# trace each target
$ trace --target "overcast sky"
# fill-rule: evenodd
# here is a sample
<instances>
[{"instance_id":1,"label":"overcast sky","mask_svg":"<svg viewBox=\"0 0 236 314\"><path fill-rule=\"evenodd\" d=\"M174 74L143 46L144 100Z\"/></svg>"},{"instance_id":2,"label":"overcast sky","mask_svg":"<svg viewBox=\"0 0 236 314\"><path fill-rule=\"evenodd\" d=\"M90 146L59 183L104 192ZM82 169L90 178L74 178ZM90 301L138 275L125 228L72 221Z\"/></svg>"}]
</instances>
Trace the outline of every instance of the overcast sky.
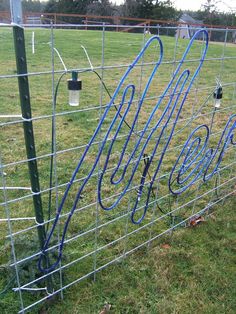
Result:
<instances>
[{"instance_id":1,"label":"overcast sky","mask_svg":"<svg viewBox=\"0 0 236 314\"><path fill-rule=\"evenodd\" d=\"M172 2L177 9L188 10L198 10L200 9L202 4L206 3L206 0L172 0ZM215 0L216 3L218 3L217 6L220 11L236 12L236 0ZM124 3L124 0L109 0L113 3L121 4ZM48 1L46 0L40 0L43 1Z\"/></svg>"},{"instance_id":2,"label":"overcast sky","mask_svg":"<svg viewBox=\"0 0 236 314\"><path fill-rule=\"evenodd\" d=\"M178 9L187 10L187 9L194 10L198 10L201 8L201 4L205 3L207 1L203 0L174 0L173 2L175 7ZM215 1L219 3L218 4L217 7L222 11L232 11L236 12L236 0L225 0L223 1ZM115 3L120 4L124 2L124 0L111 0L111 2Z\"/></svg>"}]
</instances>

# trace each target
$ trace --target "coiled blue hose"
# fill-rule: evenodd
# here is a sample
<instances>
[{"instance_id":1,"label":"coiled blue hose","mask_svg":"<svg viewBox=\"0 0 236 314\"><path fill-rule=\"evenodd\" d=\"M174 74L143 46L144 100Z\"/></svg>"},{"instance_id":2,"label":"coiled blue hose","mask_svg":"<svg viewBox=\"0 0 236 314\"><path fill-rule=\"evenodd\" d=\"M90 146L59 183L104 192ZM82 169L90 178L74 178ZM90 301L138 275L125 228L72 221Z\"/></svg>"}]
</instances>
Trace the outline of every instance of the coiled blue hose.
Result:
<instances>
[{"instance_id":1,"label":"coiled blue hose","mask_svg":"<svg viewBox=\"0 0 236 314\"><path fill-rule=\"evenodd\" d=\"M162 61L163 55L163 47L161 39L157 36L150 38L133 62L128 68L119 83L93 134L80 159L67 187L57 211L55 219L49 232L39 259L38 264L39 270L43 272L49 272L56 268L61 260L66 234L69 224L85 186L91 177L97 165L109 137L113 134L111 139L101 175L100 174L98 185L98 200L101 207L105 210L111 210L117 206L126 193L134 177L135 173L149 143L157 129L160 129L160 134L156 140L155 145L149 158L149 162L145 166L142 175L131 215L131 219L132 223L137 224L141 223L146 214L153 185L160 169L166 152L174 133L183 106L193 84L201 68L205 58L208 47L208 34L206 30L198 30L189 43L170 81L153 109L130 154L128 160L124 163L124 158L131 136L134 132L142 106L151 83ZM225 151L229 143L235 145L233 138L233 133L236 121L232 122L235 116L232 116L227 124L217 147L215 151L207 148L210 131L208 126L202 125L196 128L190 135L172 169L169 180L169 189L174 194L180 194L193 184L203 173L205 180L209 180L217 170ZM150 46L150 45L157 42L160 52L159 57L153 69L141 96L136 109L130 129L122 149L120 155L117 165L111 175L110 180L111 185L117 186L123 182L129 166L136 159L129 178L122 191L112 205L108 207L104 204L101 193L103 180L108 166L109 160L119 133L123 125L132 105L135 93L135 86L131 84L124 86L125 80ZM46 268L42 264L43 257L49 248L50 242L59 219L69 192L79 171L109 112L110 112L121 89L123 88L122 98L117 110L101 142L96 158L88 174L81 184L76 195L74 202L64 226L60 243L58 249L58 255L55 262ZM148 171L162 139L165 138L165 142L148 189L144 208L141 217L135 220L135 218L139 202L143 194L143 190ZM204 38L202 53L199 61L192 75L188 69L182 69L187 56L194 42L198 38ZM150 128L150 124L154 122L155 114L162 103L164 98L166 99L168 94L170 95L167 103L159 119L155 122L154 127ZM216 158L217 152L224 141L223 147L215 167L211 173L208 173L211 162ZM196 134L204 130L206 133L203 144L200 136L195 138ZM181 186L177 191L172 188L172 182L176 182ZM123 165L121 175L117 178L121 165ZM121 111L126 104L124 112L121 116ZM174 120L170 127L169 122ZM169 125L168 136L166 134ZM177 178L173 178L177 172ZM119 117L119 123L116 122Z\"/></svg>"}]
</instances>

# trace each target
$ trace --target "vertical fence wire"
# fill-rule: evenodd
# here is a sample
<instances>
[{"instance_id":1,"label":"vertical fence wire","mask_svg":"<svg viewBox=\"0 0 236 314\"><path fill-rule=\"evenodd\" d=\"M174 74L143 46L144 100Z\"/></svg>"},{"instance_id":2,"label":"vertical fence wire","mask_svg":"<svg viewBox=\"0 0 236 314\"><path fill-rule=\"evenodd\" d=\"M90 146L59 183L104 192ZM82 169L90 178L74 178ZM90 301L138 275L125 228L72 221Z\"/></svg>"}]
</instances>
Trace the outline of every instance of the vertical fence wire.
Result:
<instances>
[{"instance_id":1,"label":"vertical fence wire","mask_svg":"<svg viewBox=\"0 0 236 314\"><path fill-rule=\"evenodd\" d=\"M52 21L51 24L50 42L51 50L51 55L52 61L51 59L52 69L52 148L53 146L52 153L52 161L53 169L54 186L55 190L55 207L56 211L58 210L59 206L58 176L57 171L57 138L56 117L56 110L57 112L56 104L56 100L55 95L56 91L55 84L55 52L54 31L54 25ZM60 269L59 273L60 289L61 287L60 296L62 300L63 298L63 279L61 267L61 262L60 260L59 269ZM58 223L57 232L57 240L58 246L60 243L60 226ZM52 198L51 191L49 193L49 197ZM50 184L49 188L52 188L53 184ZM51 198L50 200L50 204L52 202ZM51 211L51 208L47 209Z\"/></svg>"},{"instance_id":2,"label":"vertical fence wire","mask_svg":"<svg viewBox=\"0 0 236 314\"><path fill-rule=\"evenodd\" d=\"M101 74L100 91L100 105L98 118L101 120L102 114L102 110L104 94L104 87L102 83L104 79L104 74L105 54L105 50L104 52L105 46L105 35L106 27L104 23L103 22L102 35L102 39L101 37L102 42L101 61ZM99 231L98 227L100 223L99 220L99 201L97 196L96 201L96 211L95 215L96 219L95 224L95 243L94 264L93 268L94 274L94 282L96 279L97 259L97 253L98 243ZM99 183L99 181L101 174L100 172L102 171L101 169L100 160L98 163L98 175L97 179ZM101 148L102 142L101 131L100 129L99 135L98 150Z\"/></svg>"},{"instance_id":3,"label":"vertical fence wire","mask_svg":"<svg viewBox=\"0 0 236 314\"><path fill-rule=\"evenodd\" d=\"M18 268L18 265L16 265L17 258L16 257L16 253L14 239L12 235L12 228L10 212L8 206L8 202L5 178L4 177L4 173L2 169L2 157L0 153L0 168L1 178L3 190L4 201L4 205L7 222L9 233L11 244L11 251L13 262L15 263L15 267L14 267L16 279L17 286L19 293L19 297L20 303L19 305L24 314L24 303L21 290L21 285L19 275L20 272Z\"/></svg>"}]
</instances>

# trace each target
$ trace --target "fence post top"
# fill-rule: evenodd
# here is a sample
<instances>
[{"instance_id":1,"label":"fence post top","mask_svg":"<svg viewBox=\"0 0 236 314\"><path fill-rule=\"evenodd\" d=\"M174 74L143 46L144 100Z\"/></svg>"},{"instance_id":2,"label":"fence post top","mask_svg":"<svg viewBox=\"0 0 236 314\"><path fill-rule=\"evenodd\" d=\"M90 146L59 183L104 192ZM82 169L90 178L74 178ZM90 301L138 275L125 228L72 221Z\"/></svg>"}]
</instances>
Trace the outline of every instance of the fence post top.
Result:
<instances>
[{"instance_id":1,"label":"fence post top","mask_svg":"<svg viewBox=\"0 0 236 314\"><path fill-rule=\"evenodd\" d=\"M10 0L11 19L11 22L14 24L18 24L16 25L22 24L22 5L21 0Z\"/></svg>"}]
</instances>

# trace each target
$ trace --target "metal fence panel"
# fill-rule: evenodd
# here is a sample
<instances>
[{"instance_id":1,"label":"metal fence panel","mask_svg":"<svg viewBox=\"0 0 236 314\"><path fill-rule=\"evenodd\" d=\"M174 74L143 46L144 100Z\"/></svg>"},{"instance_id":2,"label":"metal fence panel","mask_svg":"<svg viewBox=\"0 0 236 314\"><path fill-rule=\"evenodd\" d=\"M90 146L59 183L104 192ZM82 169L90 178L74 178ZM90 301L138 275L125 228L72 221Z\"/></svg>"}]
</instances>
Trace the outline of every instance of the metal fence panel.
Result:
<instances>
[{"instance_id":1,"label":"metal fence panel","mask_svg":"<svg viewBox=\"0 0 236 314\"><path fill-rule=\"evenodd\" d=\"M179 36L181 28L139 25L132 28L140 32L114 32L116 25L85 25L62 25L51 25L23 28L13 25L1 25L0 31L1 145L1 243L4 252L1 256L1 261L11 274L13 292L19 295L19 313L23 313L39 306L50 297L57 294L63 296L63 291L86 278L96 278L96 273L142 247L149 247L152 241L178 228L190 225L235 193L235 169L234 134L236 125L235 114L235 68L236 62L235 45L231 42L233 29L202 29L192 28L192 38L184 39ZM77 80L75 73L82 82L78 106L69 106L68 101L67 79ZM209 32L212 37L214 32L220 33L224 42L209 42ZM119 29L126 29L127 25L119 25Z\"/></svg>"}]
</instances>

